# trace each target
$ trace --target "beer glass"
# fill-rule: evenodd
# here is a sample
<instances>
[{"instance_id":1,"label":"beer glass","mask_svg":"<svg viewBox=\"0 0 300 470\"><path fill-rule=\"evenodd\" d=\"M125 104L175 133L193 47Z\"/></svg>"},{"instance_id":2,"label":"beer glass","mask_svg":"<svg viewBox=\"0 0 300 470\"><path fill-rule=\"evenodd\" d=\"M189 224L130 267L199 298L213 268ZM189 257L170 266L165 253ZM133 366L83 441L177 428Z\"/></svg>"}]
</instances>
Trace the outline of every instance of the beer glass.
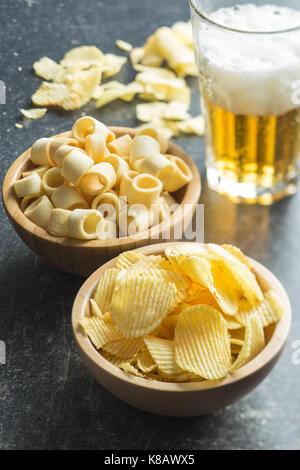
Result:
<instances>
[{"instance_id":1,"label":"beer glass","mask_svg":"<svg viewBox=\"0 0 300 470\"><path fill-rule=\"evenodd\" d=\"M228 0L190 0L196 62L199 70L202 109L206 122L206 163L208 184L211 189L226 195L236 202L243 202L269 204L296 191L297 161L300 149L300 2L289 0L279 1L271 0L272 4L262 1L250 0L237 2Z\"/></svg>"}]
</instances>

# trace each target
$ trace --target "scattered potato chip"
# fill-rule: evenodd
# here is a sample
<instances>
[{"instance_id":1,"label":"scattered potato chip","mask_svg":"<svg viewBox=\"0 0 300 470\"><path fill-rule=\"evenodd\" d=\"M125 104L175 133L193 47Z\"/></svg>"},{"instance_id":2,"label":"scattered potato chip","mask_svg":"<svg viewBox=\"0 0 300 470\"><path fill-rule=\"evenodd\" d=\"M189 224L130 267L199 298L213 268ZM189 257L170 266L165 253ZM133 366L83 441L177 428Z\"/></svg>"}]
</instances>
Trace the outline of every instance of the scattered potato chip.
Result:
<instances>
[{"instance_id":1,"label":"scattered potato chip","mask_svg":"<svg viewBox=\"0 0 300 470\"><path fill-rule=\"evenodd\" d=\"M102 319L97 317L85 317L78 321L83 331L90 339L96 348L99 349L103 347L107 342L119 340L120 336L113 326L106 322Z\"/></svg>"},{"instance_id":2,"label":"scattered potato chip","mask_svg":"<svg viewBox=\"0 0 300 470\"><path fill-rule=\"evenodd\" d=\"M42 78L46 80L50 80L51 81L56 79L56 77L62 73L64 69L63 68L60 64L58 64L53 60L47 57L43 57L38 61L36 61L33 65L34 70L36 74L37 75Z\"/></svg>"},{"instance_id":3,"label":"scattered potato chip","mask_svg":"<svg viewBox=\"0 0 300 470\"><path fill-rule=\"evenodd\" d=\"M168 283L159 279L136 277L120 283L115 288L110 307L111 312L114 324L120 333L125 338L136 338L153 331L168 313L172 302L176 293L176 286L172 283Z\"/></svg>"},{"instance_id":4,"label":"scattered potato chip","mask_svg":"<svg viewBox=\"0 0 300 470\"><path fill-rule=\"evenodd\" d=\"M34 104L42 106L61 106L64 101L68 98L69 92L69 88L67 85L54 83L43 82L39 88L32 96L32 100Z\"/></svg>"},{"instance_id":5,"label":"scattered potato chip","mask_svg":"<svg viewBox=\"0 0 300 470\"><path fill-rule=\"evenodd\" d=\"M123 359L128 359L132 358L135 354L139 353L143 346L143 340L139 338L135 338L133 339L118 339L120 340L110 342L104 345L103 350L107 352Z\"/></svg>"},{"instance_id":6,"label":"scattered potato chip","mask_svg":"<svg viewBox=\"0 0 300 470\"><path fill-rule=\"evenodd\" d=\"M231 363L230 340L227 327L226 322L220 313L211 307L203 305L186 308L180 315L178 321L175 331L175 355L176 363L183 369L210 380L222 378L226 376L229 371Z\"/></svg>"},{"instance_id":7,"label":"scattered potato chip","mask_svg":"<svg viewBox=\"0 0 300 470\"><path fill-rule=\"evenodd\" d=\"M197 135L202 136L205 134L205 124L204 117L201 115L191 118L187 117L182 119L184 119L185 120L176 123L176 125L179 131L188 134L193 134Z\"/></svg>"},{"instance_id":8,"label":"scattered potato chip","mask_svg":"<svg viewBox=\"0 0 300 470\"><path fill-rule=\"evenodd\" d=\"M136 111L137 117L140 121L149 122L161 118L169 120L183 120L189 118L188 109L188 105L182 102L172 101L168 103L158 102L154 102L142 104L137 104Z\"/></svg>"},{"instance_id":9,"label":"scattered potato chip","mask_svg":"<svg viewBox=\"0 0 300 470\"><path fill-rule=\"evenodd\" d=\"M243 345L238 357L230 369L230 372L232 372L244 365L258 355L263 348L265 344L264 332L262 323L258 315L252 315L247 321L245 327L245 336Z\"/></svg>"},{"instance_id":10,"label":"scattered potato chip","mask_svg":"<svg viewBox=\"0 0 300 470\"><path fill-rule=\"evenodd\" d=\"M64 57L60 63L61 66L69 68L74 68L87 69L94 65L98 65L102 64L103 58L103 54L101 50L95 46L81 46L72 49L67 52Z\"/></svg>"},{"instance_id":11,"label":"scattered potato chip","mask_svg":"<svg viewBox=\"0 0 300 470\"><path fill-rule=\"evenodd\" d=\"M171 28L173 32L184 44L192 49L193 49L193 37L192 26L190 21L186 22L181 21L173 24L172 28Z\"/></svg>"},{"instance_id":12,"label":"scattered potato chip","mask_svg":"<svg viewBox=\"0 0 300 470\"><path fill-rule=\"evenodd\" d=\"M126 101L130 101L134 98L135 94L141 92L143 88L136 82L132 82L127 85L121 83L116 81L112 81L97 87L96 92L98 98L96 103L96 107L99 108L105 105L110 102L115 100L119 98Z\"/></svg>"},{"instance_id":13,"label":"scattered potato chip","mask_svg":"<svg viewBox=\"0 0 300 470\"><path fill-rule=\"evenodd\" d=\"M120 72L120 71L122 67L127 61L127 57L119 56L112 54L109 53L104 55L103 66L103 72L105 77L110 77Z\"/></svg>"},{"instance_id":14,"label":"scattered potato chip","mask_svg":"<svg viewBox=\"0 0 300 470\"><path fill-rule=\"evenodd\" d=\"M109 309L115 284L115 280L117 276L119 271L113 267L112 269L106 270L100 278L98 282L94 296L94 299L97 304L101 312L107 312Z\"/></svg>"},{"instance_id":15,"label":"scattered potato chip","mask_svg":"<svg viewBox=\"0 0 300 470\"><path fill-rule=\"evenodd\" d=\"M179 78L175 75L160 73L151 71L149 72L140 72L135 76L136 81L144 86L144 92L139 96L143 99L148 99L153 100L153 99L169 101L175 101L182 102L189 106L190 102L190 90L184 79Z\"/></svg>"},{"instance_id":16,"label":"scattered potato chip","mask_svg":"<svg viewBox=\"0 0 300 470\"><path fill-rule=\"evenodd\" d=\"M133 48L133 46L129 43L123 40L117 40L116 43L117 47L126 52L131 52Z\"/></svg>"},{"instance_id":17,"label":"scattered potato chip","mask_svg":"<svg viewBox=\"0 0 300 470\"><path fill-rule=\"evenodd\" d=\"M25 117L29 119L33 119L34 120L38 119L42 117L46 114L47 110L47 108L34 108L30 109L26 109L28 110L22 109L20 109L20 111L23 115Z\"/></svg>"}]
</instances>

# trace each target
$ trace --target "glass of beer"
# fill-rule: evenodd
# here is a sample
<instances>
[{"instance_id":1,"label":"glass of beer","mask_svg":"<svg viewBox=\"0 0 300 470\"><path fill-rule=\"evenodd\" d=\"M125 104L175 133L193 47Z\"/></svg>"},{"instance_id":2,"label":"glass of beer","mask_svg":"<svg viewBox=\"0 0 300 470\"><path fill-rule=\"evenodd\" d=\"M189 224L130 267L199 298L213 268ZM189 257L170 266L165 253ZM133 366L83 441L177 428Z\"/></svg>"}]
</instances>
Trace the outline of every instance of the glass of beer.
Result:
<instances>
[{"instance_id":1,"label":"glass of beer","mask_svg":"<svg viewBox=\"0 0 300 470\"><path fill-rule=\"evenodd\" d=\"M289 0L280 1L272 0L272 4L261 1L250 0L237 2L228 0L190 0L196 62L199 70L202 107L206 122L206 163L208 184L211 189L226 195L236 202L269 204L296 191L297 169L297 161L300 150L300 2Z\"/></svg>"}]
</instances>

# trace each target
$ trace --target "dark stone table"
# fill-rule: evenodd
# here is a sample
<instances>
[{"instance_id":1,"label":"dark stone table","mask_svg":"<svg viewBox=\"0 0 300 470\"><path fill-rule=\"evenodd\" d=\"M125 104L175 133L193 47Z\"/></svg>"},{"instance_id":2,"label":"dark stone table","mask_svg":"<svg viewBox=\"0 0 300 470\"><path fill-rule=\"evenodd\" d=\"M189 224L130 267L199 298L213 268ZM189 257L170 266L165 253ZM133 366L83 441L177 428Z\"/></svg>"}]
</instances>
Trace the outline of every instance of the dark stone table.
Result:
<instances>
[{"instance_id":1,"label":"dark stone table","mask_svg":"<svg viewBox=\"0 0 300 470\"><path fill-rule=\"evenodd\" d=\"M196 137L182 137L177 141L195 160L203 177L204 185L201 201L205 204L205 241L236 244L248 254L263 263L277 275L287 289L292 304L294 316L289 342L277 366L258 388L239 402L210 416L185 419L168 418L148 414L122 403L94 381L84 367L74 344L71 327L71 311L73 300L84 279L58 271L35 256L17 236L1 207L1 226L0 260L1 266L0 339L6 343L7 352L6 365L0 366L0 449L293 449L300 448L300 365L292 363L293 342L300 339L299 251L300 247L300 193L271 207L237 206L205 188L203 139ZM82 109L71 113L49 111L43 119L26 123L21 130L13 125L21 120L19 108L30 107L30 97L41 81L32 71L32 63L44 55L59 61L65 52L76 45L95 44L106 52L123 53L115 47L115 40L121 38L139 46L159 25L169 25L178 20L187 20L189 15L188 2L181 0L112 0L108 1L50 0L2 0L0 4L0 79L7 83L7 105L0 105L0 153L2 178L14 159L39 137L52 135L70 128L72 122L81 115ZM116 102L98 111L92 103L83 109L108 124L135 126L135 103ZM118 78L127 82L133 78L134 73L128 63ZM194 90L193 113L200 112L196 80L190 80Z\"/></svg>"}]
</instances>

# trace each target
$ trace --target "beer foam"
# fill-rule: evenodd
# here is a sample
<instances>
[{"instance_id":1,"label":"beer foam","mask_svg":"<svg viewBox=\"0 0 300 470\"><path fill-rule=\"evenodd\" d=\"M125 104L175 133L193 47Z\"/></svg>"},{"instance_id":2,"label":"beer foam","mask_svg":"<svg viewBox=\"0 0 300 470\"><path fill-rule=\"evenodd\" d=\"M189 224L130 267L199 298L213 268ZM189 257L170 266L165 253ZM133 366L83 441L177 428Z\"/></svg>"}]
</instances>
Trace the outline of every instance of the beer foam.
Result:
<instances>
[{"instance_id":1,"label":"beer foam","mask_svg":"<svg viewBox=\"0 0 300 470\"><path fill-rule=\"evenodd\" d=\"M279 115L300 106L300 30L289 32L283 32L283 30L294 28L300 25L300 12L289 8L272 5L262 5L246 4L228 8L223 8L211 13L208 17L217 24L244 31L253 32L268 32L281 31L274 34L252 34L232 32L206 24L196 31L195 43L199 68L210 94L212 101L220 107L236 114L253 115Z\"/></svg>"}]
</instances>

